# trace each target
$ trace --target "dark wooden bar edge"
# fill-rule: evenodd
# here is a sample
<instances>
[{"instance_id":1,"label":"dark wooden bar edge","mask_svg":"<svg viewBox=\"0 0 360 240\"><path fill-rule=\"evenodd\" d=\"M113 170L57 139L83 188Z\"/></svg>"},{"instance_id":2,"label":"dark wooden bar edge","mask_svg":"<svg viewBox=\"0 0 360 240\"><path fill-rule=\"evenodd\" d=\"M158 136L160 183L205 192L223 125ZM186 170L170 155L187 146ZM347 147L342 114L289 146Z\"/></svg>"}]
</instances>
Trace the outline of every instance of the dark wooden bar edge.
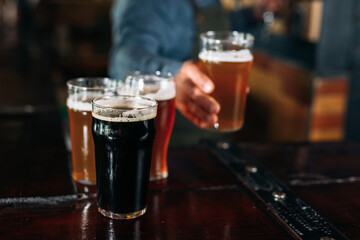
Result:
<instances>
[{"instance_id":1,"label":"dark wooden bar edge","mask_svg":"<svg viewBox=\"0 0 360 240\"><path fill-rule=\"evenodd\" d=\"M169 155L169 179L150 183L149 197L147 213L138 219L127 221L116 221L102 217L97 211L96 199L93 194L77 195L72 185L66 190L67 194L46 194L47 188L35 182L31 184L32 188L30 198L15 195L14 202L0 205L0 239L166 239L292 239L248 193L208 149L199 146L171 148ZM286 144L264 144L240 143L242 157L254 162L259 162L287 184L295 192L328 220L337 228L351 239L356 239L359 234L360 185L359 180L360 172L359 163L360 143ZM35 162L33 168L50 167L41 165L43 161ZM57 173L69 176L67 167ZM58 178L59 185L71 181ZM26 192L20 188L28 185L17 185L18 192ZM13 188L2 188L2 196L6 195L6 191ZM34 199L28 203L22 202L23 199ZM60 150L51 149L52 152L51 156ZM50 201L41 202L44 198ZM67 163L66 157L63 161ZM65 200L60 197L65 196Z\"/></svg>"},{"instance_id":2,"label":"dark wooden bar edge","mask_svg":"<svg viewBox=\"0 0 360 240\"><path fill-rule=\"evenodd\" d=\"M168 155L169 177L164 181L150 182L147 213L138 219L127 221L117 221L108 219L98 214L95 194L95 189L75 184L71 178L70 156L64 141L62 119L57 110L48 110L23 113L6 111L2 114L0 120L0 155L0 183L0 239L233 239L291 239L290 235L255 201L247 191L221 163L213 153L201 145L171 148ZM337 228L351 239L356 239L360 234L360 150L360 142L321 143L317 144L306 143L294 144L246 143L239 143L240 150L239 156L250 162L260 163L275 175Z\"/></svg>"}]
</instances>

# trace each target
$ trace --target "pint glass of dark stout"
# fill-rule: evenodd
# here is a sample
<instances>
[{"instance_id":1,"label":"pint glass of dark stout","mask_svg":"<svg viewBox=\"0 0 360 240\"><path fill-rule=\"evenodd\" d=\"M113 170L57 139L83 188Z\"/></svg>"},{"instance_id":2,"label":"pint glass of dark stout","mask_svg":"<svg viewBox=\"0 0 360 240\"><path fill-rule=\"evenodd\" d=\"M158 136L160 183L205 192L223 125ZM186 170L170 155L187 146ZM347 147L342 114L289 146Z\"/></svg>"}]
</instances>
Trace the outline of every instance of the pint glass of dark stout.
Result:
<instances>
[{"instance_id":1,"label":"pint glass of dark stout","mask_svg":"<svg viewBox=\"0 0 360 240\"><path fill-rule=\"evenodd\" d=\"M114 95L118 86L120 85L120 81L107 78L75 78L67 81L67 88L68 92L66 104L69 120L71 148L72 170L72 176L75 181L84 184L95 185L96 181L94 148L91 128L92 118L92 109L91 102L93 98L102 96L103 95Z\"/></svg>"},{"instance_id":2,"label":"pint glass of dark stout","mask_svg":"<svg viewBox=\"0 0 360 240\"><path fill-rule=\"evenodd\" d=\"M200 62L203 69L213 81L215 85L215 89L211 95L220 103L221 109L218 115L218 122L208 128L224 132L229 132L238 130L243 126L246 101L248 89L248 79L250 70L253 60L253 56L251 50L254 42L254 38L251 34L238 32L218 32L210 31L200 35L200 39L201 47L199 55Z\"/></svg>"},{"instance_id":3,"label":"pint glass of dark stout","mask_svg":"<svg viewBox=\"0 0 360 240\"><path fill-rule=\"evenodd\" d=\"M156 100L158 104L156 122L156 134L154 142L151 165L150 176L150 181L164 179L168 177L167 156L168 148L175 118L175 100L176 92L174 79L171 73L152 72L136 71L127 74L122 90L124 93L142 96Z\"/></svg>"},{"instance_id":4,"label":"pint glass of dark stout","mask_svg":"<svg viewBox=\"0 0 360 240\"><path fill-rule=\"evenodd\" d=\"M97 98L92 101L92 117L93 115L92 129L95 148L96 174L98 209L101 214L107 217L115 219L131 219L142 215L146 212L147 196L152 150L155 133L155 119L157 111L157 101L141 97L133 96L117 95L119 96L108 96Z\"/></svg>"}]
</instances>

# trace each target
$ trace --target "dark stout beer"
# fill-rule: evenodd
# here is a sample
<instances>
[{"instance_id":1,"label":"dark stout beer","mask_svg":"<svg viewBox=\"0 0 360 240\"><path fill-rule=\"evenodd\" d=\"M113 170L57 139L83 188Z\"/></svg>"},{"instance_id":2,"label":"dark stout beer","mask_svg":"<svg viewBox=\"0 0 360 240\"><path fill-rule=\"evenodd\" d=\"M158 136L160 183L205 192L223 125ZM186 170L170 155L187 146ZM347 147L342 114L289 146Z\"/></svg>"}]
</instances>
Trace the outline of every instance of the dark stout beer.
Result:
<instances>
[{"instance_id":1,"label":"dark stout beer","mask_svg":"<svg viewBox=\"0 0 360 240\"><path fill-rule=\"evenodd\" d=\"M99 210L103 215L113 218L126 219L137 217L145 213L147 200L147 193L152 150L155 131L156 101L137 97L114 96L112 97L95 99L93 103L93 119L92 128L95 148L96 170L97 195Z\"/></svg>"}]
</instances>

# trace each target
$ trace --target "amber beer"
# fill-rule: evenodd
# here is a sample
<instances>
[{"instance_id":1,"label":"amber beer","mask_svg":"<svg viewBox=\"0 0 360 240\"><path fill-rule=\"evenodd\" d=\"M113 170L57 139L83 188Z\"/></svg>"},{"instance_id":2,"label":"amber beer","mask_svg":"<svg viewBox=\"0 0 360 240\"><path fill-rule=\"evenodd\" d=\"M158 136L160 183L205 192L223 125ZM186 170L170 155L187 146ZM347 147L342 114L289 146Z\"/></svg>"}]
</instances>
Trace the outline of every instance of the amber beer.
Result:
<instances>
[{"instance_id":1,"label":"amber beer","mask_svg":"<svg viewBox=\"0 0 360 240\"><path fill-rule=\"evenodd\" d=\"M93 139L91 130L92 118L92 107L91 102L93 98L108 94L114 94L118 83L117 81L106 78L78 78L67 81L68 95L66 104L69 118L71 148L72 170L73 179L78 182L84 184L95 185L96 183L95 160Z\"/></svg>"},{"instance_id":2,"label":"amber beer","mask_svg":"<svg viewBox=\"0 0 360 240\"><path fill-rule=\"evenodd\" d=\"M153 148L150 175L150 180L158 180L167 178L168 174L167 159L168 148L175 118L175 98L176 94L175 85L171 73L151 72L142 72L138 71L127 74L123 90L129 94L139 95L156 100L158 103L156 123L156 134Z\"/></svg>"},{"instance_id":3,"label":"amber beer","mask_svg":"<svg viewBox=\"0 0 360 240\"><path fill-rule=\"evenodd\" d=\"M86 184L95 184L96 180L95 170L94 151L94 147L91 132L92 115L91 114L91 103L90 106L90 110L88 105L84 104L80 105L75 103L71 100L67 100L67 107L69 119L70 133L71 145L71 149L73 176L74 180Z\"/></svg>"},{"instance_id":4,"label":"amber beer","mask_svg":"<svg viewBox=\"0 0 360 240\"><path fill-rule=\"evenodd\" d=\"M212 95L221 105L221 109L218 115L218 122L213 126L208 127L221 131L235 131L240 129L244 123L244 117L247 93L249 72L253 61L253 57L250 49L253 39L251 35L234 32L228 33L223 33L209 32L202 35L203 47L199 55L200 62L203 69L213 81L215 85L215 89Z\"/></svg>"}]
</instances>

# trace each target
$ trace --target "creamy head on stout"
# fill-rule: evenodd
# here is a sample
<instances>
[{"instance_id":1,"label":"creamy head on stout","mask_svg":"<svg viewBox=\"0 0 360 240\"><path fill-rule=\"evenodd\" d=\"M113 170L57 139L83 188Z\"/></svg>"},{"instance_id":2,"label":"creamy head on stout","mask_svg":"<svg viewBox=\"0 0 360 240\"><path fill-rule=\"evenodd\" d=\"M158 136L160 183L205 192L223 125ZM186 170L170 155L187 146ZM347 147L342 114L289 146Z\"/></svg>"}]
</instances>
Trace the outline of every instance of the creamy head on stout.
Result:
<instances>
[{"instance_id":1,"label":"creamy head on stout","mask_svg":"<svg viewBox=\"0 0 360 240\"><path fill-rule=\"evenodd\" d=\"M91 113L93 117L104 121L115 122L132 122L143 121L151 119L156 117L156 109L152 108L153 107L146 109L149 105L139 103L139 102L134 103L130 101L126 106L125 104L119 105L116 100L106 99L100 99L102 100L97 100L96 105L102 106L97 108Z\"/></svg>"}]
</instances>

